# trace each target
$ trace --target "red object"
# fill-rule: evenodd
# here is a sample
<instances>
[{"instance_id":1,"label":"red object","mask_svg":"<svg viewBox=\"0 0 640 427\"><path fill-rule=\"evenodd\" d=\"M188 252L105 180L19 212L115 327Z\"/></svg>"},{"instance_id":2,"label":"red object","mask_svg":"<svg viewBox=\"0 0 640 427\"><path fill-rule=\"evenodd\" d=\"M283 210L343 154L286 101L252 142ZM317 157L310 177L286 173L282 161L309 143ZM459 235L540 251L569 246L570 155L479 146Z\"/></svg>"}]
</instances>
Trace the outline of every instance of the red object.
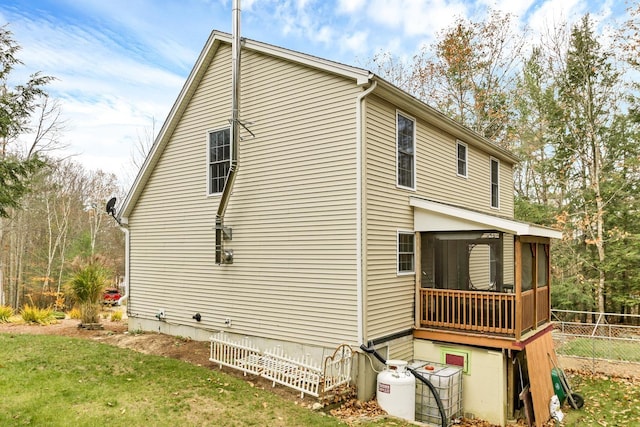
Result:
<instances>
[{"instance_id":1,"label":"red object","mask_svg":"<svg viewBox=\"0 0 640 427\"><path fill-rule=\"evenodd\" d=\"M117 303L121 297L120 291L116 288L109 288L107 289L106 289L103 295L103 304L109 305L113 305L117 304Z\"/></svg>"},{"instance_id":2,"label":"red object","mask_svg":"<svg viewBox=\"0 0 640 427\"><path fill-rule=\"evenodd\" d=\"M448 364L463 367L465 363L464 356L451 354L447 353L445 357L446 364Z\"/></svg>"}]
</instances>

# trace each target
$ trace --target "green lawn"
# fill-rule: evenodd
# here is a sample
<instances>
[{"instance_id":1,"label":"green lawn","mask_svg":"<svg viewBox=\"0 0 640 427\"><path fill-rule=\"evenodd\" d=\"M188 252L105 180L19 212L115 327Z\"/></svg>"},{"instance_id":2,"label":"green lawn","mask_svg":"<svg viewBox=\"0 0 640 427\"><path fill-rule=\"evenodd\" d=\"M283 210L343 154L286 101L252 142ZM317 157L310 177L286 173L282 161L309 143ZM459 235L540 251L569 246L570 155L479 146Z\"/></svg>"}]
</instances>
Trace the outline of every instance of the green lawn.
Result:
<instances>
[{"instance_id":1,"label":"green lawn","mask_svg":"<svg viewBox=\"0 0 640 427\"><path fill-rule=\"evenodd\" d=\"M567 405L563 408L566 415L563 425L568 427L611 426L623 426L636 427L640 426L640 381L621 378L613 378L601 375L569 375L569 382L573 391L578 393L584 397L585 401L584 407L580 410L568 409Z\"/></svg>"},{"instance_id":2,"label":"green lawn","mask_svg":"<svg viewBox=\"0 0 640 427\"><path fill-rule=\"evenodd\" d=\"M558 349L559 353L573 356L614 360L622 360L632 362L640 362L640 342L636 341L625 341L578 337L572 339Z\"/></svg>"},{"instance_id":3,"label":"green lawn","mask_svg":"<svg viewBox=\"0 0 640 427\"><path fill-rule=\"evenodd\" d=\"M297 405L270 392L253 387L247 381L216 371L168 358L146 355L133 351L91 341L58 336L20 335L0 334L0 426L36 425L41 426L209 426L338 426L345 425L334 418ZM389 421L382 421L371 425L400 425Z\"/></svg>"},{"instance_id":4,"label":"green lawn","mask_svg":"<svg viewBox=\"0 0 640 427\"><path fill-rule=\"evenodd\" d=\"M335 418L304 408L269 391L253 387L248 381L207 368L168 358L148 355L88 340L46 335L20 335L0 334L0 426L110 426L340 426L346 425ZM599 376L569 375L572 388L586 399L582 410L564 408L566 416L563 426L640 426L640 388L637 381ZM387 419L372 423L360 423L364 426L410 426L396 419Z\"/></svg>"}]
</instances>

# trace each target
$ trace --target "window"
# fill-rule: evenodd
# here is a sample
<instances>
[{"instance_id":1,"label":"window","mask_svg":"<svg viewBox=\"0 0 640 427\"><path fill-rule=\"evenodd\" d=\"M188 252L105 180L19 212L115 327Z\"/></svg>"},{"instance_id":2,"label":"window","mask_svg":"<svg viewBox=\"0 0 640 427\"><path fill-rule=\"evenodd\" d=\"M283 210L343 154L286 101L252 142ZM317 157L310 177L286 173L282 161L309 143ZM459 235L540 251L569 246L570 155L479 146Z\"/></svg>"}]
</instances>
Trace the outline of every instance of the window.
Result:
<instances>
[{"instance_id":1,"label":"window","mask_svg":"<svg viewBox=\"0 0 640 427\"><path fill-rule=\"evenodd\" d=\"M537 287L544 287L548 285L549 268L548 270L549 244L522 242L521 247L521 271L522 291L527 291ZM536 277L534 281L534 272Z\"/></svg>"},{"instance_id":2,"label":"window","mask_svg":"<svg viewBox=\"0 0 640 427\"><path fill-rule=\"evenodd\" d=\"M404 188L415 189L415 121L398 113L397 116L397 185Z\"/></svg>"},{"instance_id":3,"label":"window","mask_svg":"<svg viewBox=\"0 0 640 427\"><path fill-rule=\"evenodd\" d=\"M467 145L459 141L457 143L457 176L467 177Z\"/></svg>"},{"instance_id":4,"label":"window","mask_svg":"<svg viewBox=\"0 0 640 427\"><path fill-rule=\"evenodd\" d=\"M548 285L549 265L548 259L548 255L549 245L538 243L537 246L537 287L543 287Z\"/></svg>"},{"instance_id":5,"label":"window","mask_svg":"<svg viewBox=\"0 0 640 427\"><path fill-rule=\"evenodd\" d=\"M491 208L499 208L499 161L493 158L490 160L491 164L490 170L491 178Z\"/></svg>"},{"instance_id":6,"label":"window","mask_svg":"<svg viewBox=\"0 0 640 427\"><path fill-rule=\"evenodd\" d=\"M398 232L398 273L414 273L414 232Z\"/></svg>"},{"instance_id":7,"label":"window","mask_svg":"<svg viewBox=\"0 0 640 427\"><path fill-rule=\"evenodd\" d=\"M460 232L422 233L422 256L421 265L423 286L444 289L494 291L502 292L504 283L503 272L503 234L498 231L479 231Z\"/></svg>"},{"instance_id":8,"label":"window","mask_svg":"<svg viewBox=\"0 0 640 427\"><path fill-rule=\"evenodd\" d=\"M533 262L535 258L534 252L535 248L535 243L522 243L521 248L521 274L522 292L527 291L533 289Z\"/></svg>"},{"instance_id":9,"label":"window","mask_svg":"<svg viewBox=\"0 0 640 427\"><path fill-rule=\"evenodd\" d=\"M209 168L208 174L209 182L209 194L222 193L230 165L230 128L209 132L209 160L208 158Z\"/></svg>"}]
</instances>

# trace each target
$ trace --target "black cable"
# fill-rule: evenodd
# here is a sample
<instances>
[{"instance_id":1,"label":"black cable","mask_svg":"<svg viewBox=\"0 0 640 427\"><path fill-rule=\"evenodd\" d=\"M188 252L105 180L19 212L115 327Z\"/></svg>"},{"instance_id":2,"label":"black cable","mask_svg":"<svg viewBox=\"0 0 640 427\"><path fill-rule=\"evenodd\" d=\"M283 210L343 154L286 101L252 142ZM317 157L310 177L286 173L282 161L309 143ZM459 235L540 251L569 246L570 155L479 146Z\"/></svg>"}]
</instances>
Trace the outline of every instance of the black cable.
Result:
<instances>
[{"instance_id":1,"label":"black cable","mask_svg":"<svg viewBox=\"0 0 640 427\"><path fill-rule=\"evenodd\" d=\"M425 384L431 391L436 401L440 414L442 427L447 427L448 425L446 413L443 404L435 386L426 378L424 377L413 368L407 367L407 370L412 373L415 377ZM381 363L386 364L386 360L373 348L367 347L363 344L361 344L360 349L369 354L373 354Z\"/></svg>"}]
</instances>

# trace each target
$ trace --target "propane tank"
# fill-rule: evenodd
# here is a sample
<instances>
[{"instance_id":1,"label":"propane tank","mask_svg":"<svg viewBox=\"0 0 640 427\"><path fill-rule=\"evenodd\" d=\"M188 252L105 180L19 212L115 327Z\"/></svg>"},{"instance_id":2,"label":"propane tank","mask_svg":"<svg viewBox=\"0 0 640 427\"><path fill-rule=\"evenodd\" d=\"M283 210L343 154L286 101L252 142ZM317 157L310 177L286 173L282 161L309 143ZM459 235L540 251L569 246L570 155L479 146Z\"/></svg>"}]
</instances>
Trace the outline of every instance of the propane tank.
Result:
<instances>
[{"instance_id":1,"label":"propane tank","mask_svg":"<svg viewBox=\"0 0 640 427\"><path fill-rule=\"evenodd\" d=\"M377 375L377 399L378 405L390 415L396 416L411 421L415 421L415 377L407 369L407 362L400 360L387 360L385 369Z\"/></svg>"}]
</instances>

